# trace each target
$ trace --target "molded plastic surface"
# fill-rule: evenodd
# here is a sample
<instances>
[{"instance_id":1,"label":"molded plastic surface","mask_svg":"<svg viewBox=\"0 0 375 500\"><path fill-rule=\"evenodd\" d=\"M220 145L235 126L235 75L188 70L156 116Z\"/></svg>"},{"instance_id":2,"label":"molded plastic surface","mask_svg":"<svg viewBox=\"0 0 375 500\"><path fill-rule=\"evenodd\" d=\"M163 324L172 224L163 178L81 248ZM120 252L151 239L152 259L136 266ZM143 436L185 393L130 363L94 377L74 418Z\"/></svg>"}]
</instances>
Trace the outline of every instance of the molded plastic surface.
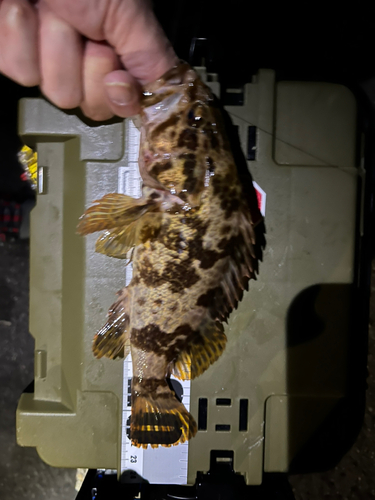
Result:
<instances>
[{"instance_id":1,"label":"molded plastic surface","mask_svg":"<svg viewBox=\"0 0 375 500\"><path fill-rule=\"evenodd\" d=\"M260 484L263 471L286 472L292 460L335 405L346 394L347 362L356 233L356 203L358 170L355 165L356 133L356 105L353 96L346 88L333 84L285 82L275 84L273 71L261 70L253 83L245 86L244 105L226 108L238 129L243 150L247 151L248 125L256 126L255 160L248 162L254 179L266 193L267 246L258 280L253 282L238 309L231 316L227 328L228 344L224 355L202 376L191 383L191 413L198 419L199 399L207 398L207 430L200 430L189 444L188 483L194 483L197 471L209 470L210 450L234 450L234 470L245 475L248 484ZM119 459L122 385L122 362L93 358L90 347L93 334L102 325L115 292L124 285L124 262L93 253L96 235L83 239L74 234L78 218L92 201L117 189L118 168L127 166L124 124L120 123L92 127L38 99L22 101L20 109L20 132L26 143L37 144L40 168L44 168L48 179L32 213L30 327L36 346L35 393L22 395L17 414L18 443L25 446L36 446L41 457L50 464L63 467L118 468Z\"/></svg>"}]
</instances>

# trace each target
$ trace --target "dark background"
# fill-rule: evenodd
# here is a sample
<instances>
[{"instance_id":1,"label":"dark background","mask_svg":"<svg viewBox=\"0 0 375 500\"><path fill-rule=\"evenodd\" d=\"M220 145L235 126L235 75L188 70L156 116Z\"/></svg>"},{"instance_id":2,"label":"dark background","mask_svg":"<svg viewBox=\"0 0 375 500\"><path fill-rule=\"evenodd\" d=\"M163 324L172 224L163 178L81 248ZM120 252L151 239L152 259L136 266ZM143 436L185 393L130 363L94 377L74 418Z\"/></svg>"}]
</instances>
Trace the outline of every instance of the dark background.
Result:
<instances>
[{"instance_id":1,"label":"dark background","mask_svg":"<svg viewBox=\"0 0 375 500\"><path fill-rule=\"evenodd\" d=\"M198 43L192 62L196 64L204 58L209 71L218 72L223 87L241 85L249 81L259 68L274 68L278 79L318 80L342 83L350 87L358 97L361 125L369 132L374 119L375 87L375 6L365 2L346 4L335 2L301 2L298 7L282 2L274 3L231 0L222 6L210 0L160 0L154 2L156 13L180 57L189 61L192 37L209 38L202 50ZM15 411L20 394L33 378L33 341L28 331L28 240L23 240L0 242L0 498L5 500L30 498L41 499L47 498L66 499L74 498L75 471L51 468L42 462L34 449L17 447L15 440ZM355 444L335 468L325 472L290 476L296 499L375 499L375 478L373 472L375 453L375 331L372 323L375 318L375 302L373 298L370 310L367 405L363 425ZM34 197L27 183L20 180L21 170L16 156L21 144L17 136L17 103L20 97L40 95L38 89L23 89L0 75L0 199L21 202ZM375 291L374 268L372 286Z\"/></svg>"}]
</instances>

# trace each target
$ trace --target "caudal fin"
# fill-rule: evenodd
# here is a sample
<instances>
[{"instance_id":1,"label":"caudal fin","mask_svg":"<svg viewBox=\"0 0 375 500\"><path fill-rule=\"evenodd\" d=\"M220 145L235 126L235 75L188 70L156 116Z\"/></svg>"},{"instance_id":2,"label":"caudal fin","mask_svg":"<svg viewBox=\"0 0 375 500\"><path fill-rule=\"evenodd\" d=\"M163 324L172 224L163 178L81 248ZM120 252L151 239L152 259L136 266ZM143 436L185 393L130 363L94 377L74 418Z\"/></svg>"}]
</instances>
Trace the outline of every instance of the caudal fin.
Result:
<instances>
[{"instance_id":1,"label":"caudal fin","mask_svg":"<svg viewBox=\"0 0 375 500\"><path fill-rule=\"evenodd\" d=\"M192 415L188 412L183 404L177 400L171 390L170 395L165 392L158 397L157 394L144 396L138 395L133 391L132 400L132 409L130 433L130 437L133 445L140 447L147 448L149 443L153 448L160 446L168 447L182 443L195 436L197 429L197 425Z\"/></svg>"}]
</instances>

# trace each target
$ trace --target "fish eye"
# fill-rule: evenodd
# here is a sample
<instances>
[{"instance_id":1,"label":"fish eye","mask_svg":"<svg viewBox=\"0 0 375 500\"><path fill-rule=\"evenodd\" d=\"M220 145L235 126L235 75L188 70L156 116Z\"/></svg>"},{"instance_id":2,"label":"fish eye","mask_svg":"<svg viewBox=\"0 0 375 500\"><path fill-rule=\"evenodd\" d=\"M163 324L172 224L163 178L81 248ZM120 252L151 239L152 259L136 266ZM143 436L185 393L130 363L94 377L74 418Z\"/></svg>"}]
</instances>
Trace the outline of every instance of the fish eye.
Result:
<instances>
[{"instance_id":1,"label":"fish eye","mask_svg":"<svg viewBox=\"0 0 375 500\"><path fill-rule=\"evenodd\" d=\"M198 127L203 123L204 111L203 107L199 105L194 107L189 110L187 116L188 124L193 127Z\"/></svg>"}]
</instances>

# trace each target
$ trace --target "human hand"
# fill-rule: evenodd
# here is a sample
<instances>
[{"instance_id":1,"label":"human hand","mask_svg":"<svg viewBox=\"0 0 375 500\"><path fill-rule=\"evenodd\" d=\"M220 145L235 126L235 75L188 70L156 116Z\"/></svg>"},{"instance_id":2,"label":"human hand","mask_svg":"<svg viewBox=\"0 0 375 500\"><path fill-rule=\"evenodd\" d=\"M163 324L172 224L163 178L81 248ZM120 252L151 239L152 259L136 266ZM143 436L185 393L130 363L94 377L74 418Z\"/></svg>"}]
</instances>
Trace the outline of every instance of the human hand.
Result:
<instances>
[{"instance_id":1,"label":"human hand","mask_svg":"<svg viewBox=\"0 0 375 500\"><path fill-rule=\"evenodd\" d=\"M114 114L123 117L134 115L139 111L140 86L158 78L178 62L175 53L154 15L148 0L41 0L37 2L25 0L0 0L0 72L24 86L39 85L46 97L58 107L70 109L80 106L85 115L95 120L107 120Z\"/></svg>"}]
</instances>

